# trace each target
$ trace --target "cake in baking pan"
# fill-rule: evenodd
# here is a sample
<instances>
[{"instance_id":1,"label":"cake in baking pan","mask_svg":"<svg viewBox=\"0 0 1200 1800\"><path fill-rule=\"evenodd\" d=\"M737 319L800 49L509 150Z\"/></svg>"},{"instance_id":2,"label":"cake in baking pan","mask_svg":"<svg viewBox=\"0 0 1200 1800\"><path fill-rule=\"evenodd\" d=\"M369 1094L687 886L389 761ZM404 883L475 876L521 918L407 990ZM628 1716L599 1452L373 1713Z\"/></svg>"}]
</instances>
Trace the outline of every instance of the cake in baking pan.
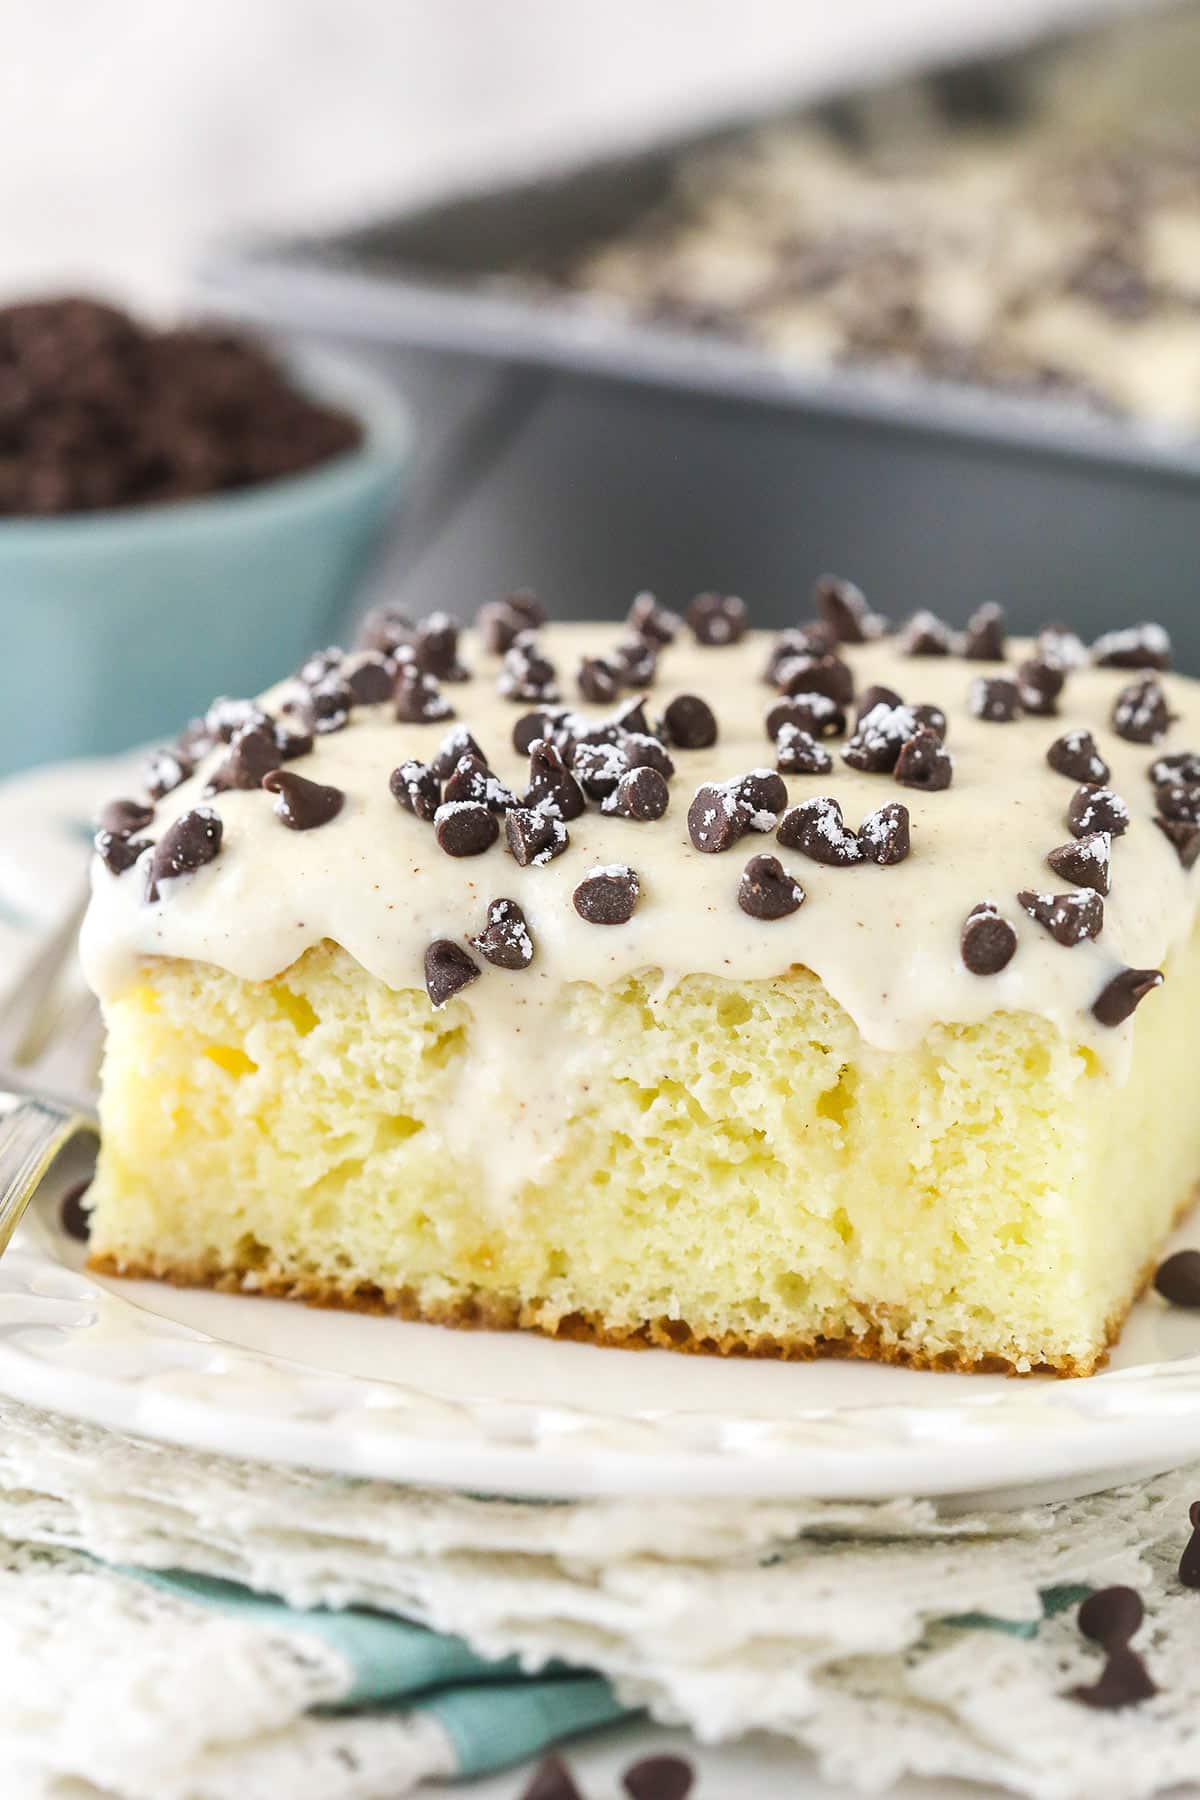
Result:
<instances>
[{"instance_id":1,"label":"cake in baking pan","mask_svg":"<svg viewBox=\"0 0 1200 1800\"><path fill-rule=\"evenodd\" d=\"M455 1324L526 1328L604 1343L783 1357L859 1356L931 1368L1089 1373L1101 1363L1200 1171L1197 855L1200 851L1200 689L1169 671L1166 634L1142 625L1085 646L1062 625L1016 643L993 607L956 630L925 614L893 632L848 581L822 579L811 618L774 637L751 630L740 599L701 594L680 619L643 594L624 625L549 625L531 594L489 602L469 634L441 614L415 624L386 606L369 617L357 650L326 650L257 702L222 700L150 763L144 796L112 802L102 818L83 956L108 1022L91 1255L94 1268Z\"/></svg>"}]
</instances>

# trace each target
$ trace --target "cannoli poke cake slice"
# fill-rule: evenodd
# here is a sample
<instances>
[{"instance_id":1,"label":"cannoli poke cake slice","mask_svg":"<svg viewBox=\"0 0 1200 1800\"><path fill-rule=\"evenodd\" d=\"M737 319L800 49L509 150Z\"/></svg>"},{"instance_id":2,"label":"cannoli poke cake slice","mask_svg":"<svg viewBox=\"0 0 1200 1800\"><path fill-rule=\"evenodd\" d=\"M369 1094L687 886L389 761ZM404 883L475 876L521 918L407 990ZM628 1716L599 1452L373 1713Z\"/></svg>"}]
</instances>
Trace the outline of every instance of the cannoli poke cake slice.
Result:
<instances>
[{"instance_id":1,"label":"cannoli poke cake slice","mask_svg":"<svg viewBox=\"0 0 1200 1800\"><path fill-rule=\"evenodd\" d=\"M785 1357L862 1356L924 1367L1088 1374L1101 1363L1200 1171L1197 857L1200 852L1200 689L1169 672L1166 634L1144 625L1084 645L1063 626L1012 642L997 608L982 608L960 632L925 614L893 633L849 582L821 579L810 619L774 636L750 630L741 600L706 593L678 617L641 594L624 625L551 625L528 593L487 603L470 634L442 614L414 623L387 606L370 616L355 651L326 650L258 701L220 700L148 766L145 792L104 809L82 951L108 1024L90 1252L94 1269L467 1325L522 1327L606 1343Z\"/></svg>"}]
</instances>

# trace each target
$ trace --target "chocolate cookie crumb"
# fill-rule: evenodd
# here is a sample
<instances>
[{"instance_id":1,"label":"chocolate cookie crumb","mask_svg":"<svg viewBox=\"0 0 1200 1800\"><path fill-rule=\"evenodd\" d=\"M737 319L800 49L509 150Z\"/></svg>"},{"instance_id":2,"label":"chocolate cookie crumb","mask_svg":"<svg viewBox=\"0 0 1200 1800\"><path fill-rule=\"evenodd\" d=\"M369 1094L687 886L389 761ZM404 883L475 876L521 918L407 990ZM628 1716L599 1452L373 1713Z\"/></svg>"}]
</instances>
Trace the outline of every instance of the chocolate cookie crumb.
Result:
<instances>
[{"instance_id":1,"label":"chocolate cookie crumb","mask_svg":"<svg viewBox=\"0 0 1200 1800\"><path fill-rule=\"evenodd\" d=\"M719 647L733 644L741 640L748 627L748 614L744 601L736 596L707 592L696 596L687 609L686 620L697 642L705 647Z\"/></svg>"},{"instance_id":2,"label":"chocolate cookie crumb","mask_svg":"<svg viewBox=\"0 0 1200 1800\"><path fill-rule=\"evenodd\" d=\"M1022 710L1021 696L1016 683L1006 678L979 676L972 681L968 690L967 707L972 716L988 722L1012 722L1020 717Z\"/></svg>"},{"instance_id":3,"label":"chocolate cookie crumb","mask_svg":"<svg viewBox=\"0 0 1200 1800\"><path fill-rule=\"evenodd\" d=\"M440 938L427 947L424 958L424 974L427 993L433 1007L438 1010L480 975L480 968L468 952L452 940Z\"/></svg>"},{"instance_id":4,"label":"chocolate cookie crumb","mask_svg":"<svg viewBox=\"0 0 1200 1800\"><path fill-rule=\"evenodd\" d=\"M890 802L868 816L859 828L858 839L864 855L870 861L880 866L893 866L906 859L911 849L909 811L902 803Z\"/></svg>"},{"instance_id":5,"label":"chocolate cookie crumb","mask_svg":"<svg viewBox=\"0 0 1200 1800\"><path fill-rule=\"evenodd\" d=\"M576 912L587 922L600 925L624 924L631 918L640 897L640 881L635 871L625 865L595 866L573 892L573 902Z\"/></svg>"},{"instance_id":6,"label":"chocolate cookie crumb","mask_svg":"<svg viewBox=\"0 0 1200 1800\"><path fill-rule=\"evenodd\" d=\"M399 803L418 818L427 822L432 821L441 802L441 788L433 767L410 758L393 770L389 779L389 790Z\"/></svg>"},{"instance_id":7,"label":"chocolate cookie crumb","mask_svg":"<svg viewBox=\"0 0 1200 1800\"><path fill-rule=\"evenodd\" d=\"M333 820L342 810L345 800L345 792L336 786L320 784L290 771L278 769L265 774L261 784L265 790L278 796L274 809L276 815L287 828L297 831L305 831L317 828Z\"/></svg>"},{"instance_id":8,"label":"chocolate cookie crumb","mask_svg":"<svg viewBox=\"0 0 1200 1800\"><path fill-rule=\"evenodd\" d=\"M702 697L685 693L675 697L666 705L662 722L663 733L669 743L680 749L693 750L708 748L717 743L718 733L717 720L710 705Z\"/></svg>"},{"instance_id":9,"label":"chocolate cookie crumb","mask_svg":"<svg viewBox=\"0 0 1200 1800\"><path fill-rule=\"evenodd\" d=\"M505 816L505 831L507 847L519 866L543 866L564 852L569 845L569 833L561 819L537 807L532 808L518 807L509 810Z\"/></svg>"},{"instance_id":10,"label":"chocolate cookie crumb","mask_svg":"<svg viewBox=\"0 0 1200 1800\"><path fill-rule=\"evenodd\" d=\"M1113 837L1123 836L1130 822L1129 810L1124 801L1110 788L1085 784L1076 789L1068 806L1066 821L1073 836L1082 837L1097 831L1106 831Z\"/></svg>"},{"instance_id":11,"label":"chocolate cookie crumb","mask_svg":"<svg viewBox=\"0 0 1200 1800\"><path fill-rule=\"evenodd\" d=\"M1126 741L1142 744L1154 743L1167 732L1172 718L1163 689L1153 676L1129 685L1120 692L1114 705L1111 720L1114 731Z\"/></svg>"},{"instance_id":12,"label":"chocolate cookie crumb","mask_svg":"<svg viewBox=\"0 0 1200 1800\"><path fill-rule=\"evenodd\" d=\"M1200 1250L1184 1249L1170 1255L1159 1265L1154 1278L1154 1286L1157 1292L1172 1305L1187 1309L1200 1309Z\"/></svg>"},{"instance_id":13,"label":"chocolate cookie crumb","mask_svg":"<svg viewBox=\"0 0 1200 1800\"><path fill-rule=\"evenodd\" d=\"M1098 1022L1107 1027L1118 1026L1130 1017L1147 994L1163 984L1164 977L1160 971L1127 968L1120 971L1102 989L1091 1009Z\"/></svg>"},{"instance_id":14,"label":"chocolate cookie crumb","mask_svg":"<svg viewBox=\"0 0 1200 1800\"><path fill-rule=\"evenodd\" d=\"M497 840L500 831L497 819L487 806L475 801L443 801L434 815L434 831L439 847L447 854L454 857L466 857L484 854Z\"/></svg>"},{"instance_id":15,"label":"chocolate cookie crumb","mask_svg":"<svg viewBox=\"0 0 1200 1800\"><path fill-rule=\"evenodd\" d=\"M1111 835L1105 831L1095 831L1050 850L1046 858L1047 865L1057 874L1081 887L1089 888L1102 895L1109 893L1111 854Z\"/></svg>"},{"instance_id":16,"label":"chocolate cookie crumb","mask_svg":"<svg viewBox=\"0 0 1200 1800\"><path fill-rule=\"evenodd\" d=\"M1017 934L1010 922L1002 916L993 901L984 901L975 906L964 921L960 937L960 946L963 963L969 972L978 976L990 976L1003 970L1011 960L1017 948Z\"/></svg>"},{"instance_id":17,"label":"chocolate cookie crumb","mask_svg":"<svg viewBox=\"0 0 1200 1800\"><path fill-rule=\"evenodd\" d=\"M1102 898L1092 890L1059 894L1048 894L1023 889L1016 898L1031 918L1044 927L1057 942L1065 947L1072 947L1085 940L1098 938L1103 928L1104 911Z\"/></svg>"},{"instance_id":18,"label":"chocolate cookie crumb","mask_svg":"<svg viewBox=\"0 0 1200 1800\"><path fill-rule=\"evenodd\" d=\"M776 834L780 845L798 850L820 864L837 867L849 866L862 860L864 852L855 833L845 823L839 802L831 796L817 796L788 808L783 815Z\"/></svg>"},{"instance_id":19,"label":"chocolate cookie crumb","mask_svg":"<svg viewBox=\"0 0 1200 1800\"><path fill-rule=\"evenodd\" d=\"M161 898L160 883L191 873L217 858L222 846L223 828L221 819L212 809L202 806L184 813L169 826L159 841L149 865L146 895L147 901L154 902Z\"/></svg>"},{"instance_id":20,"label":"chocolate cookie crumb","mask_svg":"<svg viewBox=\"0 0 1200 1800\"><path fill-rule=\"evenodd\" d=\"M1090 731L1078 729L1066 732L1052 742L1046 753L1046 761L1052 769L1078 782L1094 785L1106 783L1110 775L1109 765L1101 755Z\"/></svg>"},{"instance_id":21,"label":"chocolate cookie crumb","mask_svg":"<svg viewBox=\"0 0 1200 1800\"><path fill-rule=\"evenodd\" d=\"M967 660L998 662L1004 661L1006 652L1005 633L1005 616L1003 608L992 603L985 603L971 615L963 638L962 653Z\"/></svg>"},{"instance_id":22,"label":"chocolate cookie crumb","mask_svg":"<svg viewBox=\"0 0 1200 1800\"><path fill-rule=\"evenodd\" d=\"M804 889L785 869L776 856L759 854L753 857L747 863L740 880L738 891L738 904L743 911L755 918L768 921L779 919L797 911L806 898Z\"/></svg>"},{"instance_id":23,"label":"chocolate cookie crumb","mask_svg":"<svg viewBox=\"0 0 1200 1800\"><path fill-rule=\"evenodd\" d=\"M903 785L929 792L942 791L951 785L954 767L953 759L936 732L927 727L923 727L902 745L894 769L895 779Z\"/></svg>"},{"instance_id":24,"label":"chocolate cookie crumb","mask_svg":"<svg viewBox=\"0 0 1200 1800\"><path fill-rule=\"evenodd\" d=\"M534 946L523 911L515 901L503 897L489 903L485 930L469 941L493 965L511 970L519 970L528 967L534 956Z\"/></svg>"}]
</instances>

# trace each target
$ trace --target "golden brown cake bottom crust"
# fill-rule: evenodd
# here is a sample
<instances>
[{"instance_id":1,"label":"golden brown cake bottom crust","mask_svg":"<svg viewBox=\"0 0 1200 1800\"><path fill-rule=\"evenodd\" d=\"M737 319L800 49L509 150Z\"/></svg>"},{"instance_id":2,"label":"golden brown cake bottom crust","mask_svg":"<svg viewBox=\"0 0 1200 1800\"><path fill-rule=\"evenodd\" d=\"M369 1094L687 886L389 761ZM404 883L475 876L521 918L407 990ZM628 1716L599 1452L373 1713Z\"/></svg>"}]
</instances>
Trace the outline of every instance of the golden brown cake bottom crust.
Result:
<instances>
[{"instance_id":1,"label":"golden brown cake bottom crust","mask_svg":"<svg viewBox=\"0 0 1200 1800\"><path fill-rule=\"evenodd\" d=\"M862 1333L789 1339L728 1333L718 1336L698 1334L684 1321L662 1317L634 1327L613 1326L598 1314L575 1312L547 1321L536 1303L525 1304L481 1291L465 1299L424 1305L411 1289L383 1289L368 1283L345 1287L329 1280L305 1277L268 1279L255 1272L158 1265L147 1261L121 1262L109 1255L93 1255L87 1265L94 1273L115 1278L162 1280L179 1287L197 1287L264 1298L298 1301L313 1307L395 1317L459 1329L535 1331L547 1337L623 1349L665 1349L686 1354L793 1361L858 1359L923 1371L1021 1376L1053 1374L1066 1379L1090 1376L1104 1366L1131 1309L1151 1281L1159 1259L1151 1259L1127 1305L1106 1324L1104 1348L1091 1360L1065 1357L1024 1370L995 1353L946 1352L935 1354L893 1342L878 1322ZM1190 1195L1177 1216L1182 1219L1196 1196ZM857 1310L870 1319L872 1309L860 1306Z\"/></svg>"}]
</instances>

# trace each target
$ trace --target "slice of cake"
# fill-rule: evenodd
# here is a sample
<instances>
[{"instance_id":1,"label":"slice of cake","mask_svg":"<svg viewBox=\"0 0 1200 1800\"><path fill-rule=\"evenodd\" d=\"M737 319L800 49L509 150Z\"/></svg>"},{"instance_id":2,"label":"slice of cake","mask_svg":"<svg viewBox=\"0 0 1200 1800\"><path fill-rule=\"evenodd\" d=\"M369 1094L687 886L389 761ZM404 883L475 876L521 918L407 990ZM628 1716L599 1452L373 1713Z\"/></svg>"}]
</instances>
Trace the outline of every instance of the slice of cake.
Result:
<instances>
[{"instance_id":1,"label":"slice of cake","mask_svg":"<svg viewBox=\"0 0 1200 1800\"><path fill-rule=\"evenodd\" d=\"M109 1026L91 1243L93 1268L461 1324L523 1327L615 1344L785 1356L856 1355L940 1368L1089 1373L1102 1361L1200 1170L1197 856L1200 851L1200 687L1168 673L1165 634L1142 626L1084 647L1060 626L1018 645L986 608L958 635L927 614L892 635L849 583L824 579L813 620L772 638L749 630L740 600L704 594L681 620L640 595L625 626L547 626L532 595L489 603L468 637L442 614L415 625L386 607L370 618L358 651L326 651L257 703L222 700L149 766L146 798L113 802L103 816L83 951Z\"/></svg>"}]
</instances>

